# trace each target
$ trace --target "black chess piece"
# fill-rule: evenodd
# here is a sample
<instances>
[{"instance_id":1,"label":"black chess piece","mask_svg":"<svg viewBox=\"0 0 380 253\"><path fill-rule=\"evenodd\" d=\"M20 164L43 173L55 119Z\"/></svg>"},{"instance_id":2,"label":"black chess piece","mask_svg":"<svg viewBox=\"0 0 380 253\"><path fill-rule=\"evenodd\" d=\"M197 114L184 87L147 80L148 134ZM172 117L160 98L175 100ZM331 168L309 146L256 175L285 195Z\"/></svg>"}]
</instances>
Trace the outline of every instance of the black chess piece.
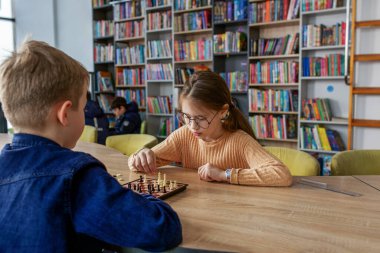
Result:
<instances>
[{"instance_id":1,"label":"black chess piece","mask_svg":"<svg viewBox=\"0 0 380 253\"><path fill-rule=\"evenodd\" d=\"M157 186L157 191L160 192L160 185Z\"/></svg>"},{"instance_id":2,"label":"black chess piece","mask_svg":"<svg viewBox=\"0 0 380 253\"><path fill-rule=\"evenodd\" d=\"M143 182L143 177L144 176L140 175L139 182Z\"/></svg>"},{"instance_id":3,"label":"black chess piece","mask_svg":"<svg viewBox=\"0 0 380 253\"><path fill-rule=\"evenodd\" d=\"M163 189L163 193L164 193L168 192L166 191L166 187L164 185Z\"/></svg>"}]
</instances>

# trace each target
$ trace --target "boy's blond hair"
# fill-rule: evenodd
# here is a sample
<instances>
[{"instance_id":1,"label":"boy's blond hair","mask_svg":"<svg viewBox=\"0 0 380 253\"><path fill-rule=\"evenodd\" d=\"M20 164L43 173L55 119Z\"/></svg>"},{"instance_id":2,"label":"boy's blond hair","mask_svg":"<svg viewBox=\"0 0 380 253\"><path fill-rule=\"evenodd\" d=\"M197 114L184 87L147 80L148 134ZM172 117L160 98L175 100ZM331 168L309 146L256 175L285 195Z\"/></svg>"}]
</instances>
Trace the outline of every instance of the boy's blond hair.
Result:
<instances>
[{"instance_id":1,"label":"boy's blond hair","mask_svg":"<svg viewBox=\"0 0 380 253\"><path fill-rule=\"evenodd\" d=\"M0 98L6 117L15 128L34 128L43 126L50 110L53 105L59 102L67 100L72 101L74 110L78 107L79 100L84 90L84 85L88 85L89 75L86 69L78 62L63 52L51 46L44 42L29 40L24 43L18 51L14 53L1 64L0 69Z\"/></svg>"}]
</instances>

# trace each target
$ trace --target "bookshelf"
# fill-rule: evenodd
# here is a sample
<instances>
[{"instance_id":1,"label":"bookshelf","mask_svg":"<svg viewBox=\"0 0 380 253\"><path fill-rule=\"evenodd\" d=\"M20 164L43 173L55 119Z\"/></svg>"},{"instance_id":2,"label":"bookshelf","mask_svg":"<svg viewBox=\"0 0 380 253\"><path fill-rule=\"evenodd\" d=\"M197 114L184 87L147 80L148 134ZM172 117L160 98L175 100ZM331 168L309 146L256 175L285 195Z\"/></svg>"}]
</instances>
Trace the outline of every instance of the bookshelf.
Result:
<instances>
[{"instance_id":1,"label":"bookshelf","mask_svg":"<svg viewBox=\"0 0 380 253\"><path fill-rule=\"evenodd\" d=\"M147 58L146 56L147 78L146 82L147 88L147 112L146 117L148 122L147 127L147 132L161 140L165 139L167 135L171 133L174 128L173 124L174 116L172 104L173 104L173 82L174 78L173 67L173 19L172 0L157 1L153 0L147 0L146 17L147 22L146 29L146 48Z\"/></svg>"},{"instance_id":2,"label":"bookshelf","mask_svg":"<svg viewBox=\"0 0 380 253\"><path fill-rule=\"evenodd\" d=\"M300 28L301 37L300 64L300 73L301 93L300 91L299 149L314 154L319 158L323 160L329 159L335 153L345 150L347 145L348 127L348 107L349 87L345 85L344 79L345 71L344 65L345 61L345 41L348 37L345 32L346 26L346 16L349 9L346 5L346 1L338 0L339 1L321 2L320 0L318 6L309 1L303 1L301 5Z\"/></svg>"},{"instance_id":3,"label":"bookshelf","mask_svg":"<svg viewBox=\"0 0 380 253\"><path fill-rule=\"evenodd\" d=\"M174 86L173 97L173 121L174 129L178 128L178 123L175 115L178 109L178 96L188 76L198 70L207 69L213 70L212 39L213 34L212 17L212 11L213 9L212 0L202 0L198 1L182 0L173 0L173 36L172 38L174 43L173 48L173 64L174 78L173 82Z\"/></svg>"},{"instance_id":4,"label":"bookshelf","mask_svg":"<svg viewBox=\"0 0 380 253\"><path fill-rule=\"evenodd\" d=\"M335 150L316 149L304 145L305 137L298 129L309 128L312 133L314 125L335 131L340 135L344 145L347 144L348 89L344 84L344 76L340 69L335 71L333 75L328 72L321 74L320 66L333 62L342 63L346 49L340 38L337 43L331 41L320 44L313 34L320 34L322 29L327 37L331 33L335 35L341 31L347 14L346 1L338 0L325 1L319 0L245 0L241 1L203 0L196 1L184 0L131 0L114 2L113 7L107 3L93 8L94 20L114 20L114 36L110 34L94 38L94 46L98 43L111 44L114 48L114 58L106 58L95 62L95 71L109 71L114 82L116 95L123 95L129 101L133 99L138 101L143 118L147 119L148 133L163 139L177 127L176 116L178 95L188 76L197 70L207 68L224 75L232 93L242 111L248 118L260 142L264 145L291 147L322 156L334 154ZM305 117L305 99L311 99L311 105L316 98L317 108L328 100L331 111L331 118L321 118ZM244 36L240 34L246 34L246 48L238 41L244 41ZM329 3L339 4L332 8L322 6ZM310 31L305 33L305 27L309 27ZM310 68L308 73L304 72L306 67Z\"/></svg>"},{"instance_id":5,"label":"bookshelf","mask_svg":"<svg viewBox=\"0 0 380 253\"><path fill-rule=\"evenodd\" d=\"M133 0L131 1L125 1L113 2L115 34L115 80L116 96L124 97L128 103L135 100L138 105L140 113L142 117L146 109L146 72L145 60L146 56L145 49L145 35L146 31L145 26L145 11L146 5L145 0Z\"/></svg>"},{"instance_id":6,"label":"bookshelf","mask_svg":"<svg viewBox=\"0 0 380 253\"><path fill-rule=\"evenodd\" d=\"M284 146L293 148L297 148L298 138L297 128L299 119L299 113L298 109L300 84L299 83L299 27L300 23L299 14L299 0L266 1L250 0L248 7L249 50L248 55L249 82L248 97L248 104L249 120L254 130L256 137L263 145L278 146Z\"/></svg>"},{"instance_id":7,"label":"bookshelf","mask_svg":"<svg viewBox=\"0 0 380 253\"><path fill-rule=\"evenodd\" d=\"M248 86L248 66L247 62L248 54L248 0L236 1L227 1L215 0L213 4L213 53L214 71L220 74L224 79L228 86L234 101L243 114L248 116L248 98L247 94Z\"/></svg>"},{"instance_id":8,"label":"bookshelf","mask_svg":"<svg viewBox=\"0 0 380 253\"><path fill-rule=\"evenodd\" d=\"M114 25L113 8L109 0L93 0L92 3L93 37L94 55L94 81L92 89L94 93L95 98L109 119L111 128L114 121L112 112L110 110L110 104L115 95L114 91L114 79L115 75L114 68Z\"/></svg>"}]
</instances>

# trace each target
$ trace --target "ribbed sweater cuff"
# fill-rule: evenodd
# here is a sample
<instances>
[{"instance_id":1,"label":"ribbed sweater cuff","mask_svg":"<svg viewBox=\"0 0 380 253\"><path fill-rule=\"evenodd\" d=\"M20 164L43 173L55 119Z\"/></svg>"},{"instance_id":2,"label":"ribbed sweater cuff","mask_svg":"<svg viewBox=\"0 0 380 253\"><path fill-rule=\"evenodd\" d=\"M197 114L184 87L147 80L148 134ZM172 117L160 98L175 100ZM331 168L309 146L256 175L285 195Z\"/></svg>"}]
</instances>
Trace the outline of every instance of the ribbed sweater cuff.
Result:
<instances>
[{"instance_id":1,"label":"ribbed sweater cuff","mask_svg":"<svg viewBox=\"0 0 380 253\"><path fill-rule=\"evenodd\" d=\"M232 168L231 171L231 176L230 183L233 184L239 184L239 177L238 179L239 173L239 169L236 169Z\"/></svg>"}]
</instances>

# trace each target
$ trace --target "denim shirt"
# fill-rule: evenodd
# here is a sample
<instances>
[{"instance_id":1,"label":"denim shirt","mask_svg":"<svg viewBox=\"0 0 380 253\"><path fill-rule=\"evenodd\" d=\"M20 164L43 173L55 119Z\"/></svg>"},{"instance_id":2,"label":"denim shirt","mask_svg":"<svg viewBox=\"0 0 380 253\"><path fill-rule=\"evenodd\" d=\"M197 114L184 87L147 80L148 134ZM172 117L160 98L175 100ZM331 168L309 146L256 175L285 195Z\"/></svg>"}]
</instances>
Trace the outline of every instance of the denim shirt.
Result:
<instances>
[{"instance_id":1,"label":"denim shirt","mask_svg":"<svg viewBox=\"0 0 380 253\"><path fill-rule=\"evenodd\" d=\"M144 249L150 251L162 251L177 246L182 240L181 224L177 215L168 204L149 195L142 196L122 187L112 176L108 174L103 164L88 154L60 147L57 143L43 137L26 134L15 134L12 143L5 146L0 155L0 252L72 252L90 245L85 245L78 238L83 235L114 245Z\"/></svg>"}]
</instances>

